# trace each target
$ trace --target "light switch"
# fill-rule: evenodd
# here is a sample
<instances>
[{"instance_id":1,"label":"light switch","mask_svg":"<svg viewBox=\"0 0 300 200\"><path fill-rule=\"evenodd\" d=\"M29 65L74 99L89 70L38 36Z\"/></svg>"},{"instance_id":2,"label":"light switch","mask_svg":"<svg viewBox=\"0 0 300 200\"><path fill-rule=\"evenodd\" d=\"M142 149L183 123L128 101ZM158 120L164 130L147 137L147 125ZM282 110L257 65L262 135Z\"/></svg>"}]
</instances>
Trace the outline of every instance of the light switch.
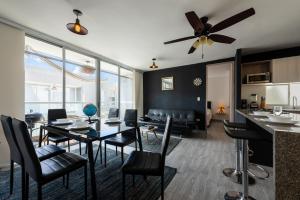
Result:
<instances>
[{"instance_id":1,"label":"light switch","mask_svg":"<svg viewBox=\"0 0 300 200\"><path fill-rule=\"evenodd\" d=\"M201 98L199 97L197 97L197 101L200 102Z\"/></svg>"}]
</instances>

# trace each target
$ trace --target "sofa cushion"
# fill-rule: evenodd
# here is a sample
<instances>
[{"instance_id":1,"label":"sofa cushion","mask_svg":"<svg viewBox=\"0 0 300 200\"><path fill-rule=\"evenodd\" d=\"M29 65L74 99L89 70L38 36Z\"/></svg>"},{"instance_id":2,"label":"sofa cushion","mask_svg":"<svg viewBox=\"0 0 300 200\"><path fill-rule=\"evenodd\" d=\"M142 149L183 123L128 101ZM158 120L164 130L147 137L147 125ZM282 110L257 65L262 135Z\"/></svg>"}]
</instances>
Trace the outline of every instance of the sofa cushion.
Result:
<instances>
[{"instance_id":1,"label":"sofa cushion","mask_svg":"<svg viewBox=\"0 0 300 200\"><path fill-rule=\"evenodd\" d=\"M148 116L151 120L156 121L160 121L165 122L167 118L168 114L169 115L173 118L173 122L176 123L183 123L194 122L195 120L195 112L192 110L181 110L163 109L149 109L148 114Z\"/></svg>"}]
</instances>

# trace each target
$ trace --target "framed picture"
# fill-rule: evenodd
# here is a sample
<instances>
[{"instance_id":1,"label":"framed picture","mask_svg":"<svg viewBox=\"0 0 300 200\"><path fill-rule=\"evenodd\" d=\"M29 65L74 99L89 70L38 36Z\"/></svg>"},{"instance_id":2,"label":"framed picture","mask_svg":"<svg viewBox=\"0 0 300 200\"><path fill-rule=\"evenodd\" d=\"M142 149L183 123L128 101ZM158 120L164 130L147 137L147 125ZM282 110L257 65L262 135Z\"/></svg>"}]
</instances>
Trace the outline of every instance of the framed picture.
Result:
<instances>
[{"instance_id":1,"label":"framed picture","mask_svg":"<svg viewBox=\"0 0 300 200\"><path fill-rule=\"evenodd\" d=\"M162 88L163 92L165 90L172 90L174 89L173 82L173 77L164 77L161 79L162 83Z\"/></svg>"}]
</instances>

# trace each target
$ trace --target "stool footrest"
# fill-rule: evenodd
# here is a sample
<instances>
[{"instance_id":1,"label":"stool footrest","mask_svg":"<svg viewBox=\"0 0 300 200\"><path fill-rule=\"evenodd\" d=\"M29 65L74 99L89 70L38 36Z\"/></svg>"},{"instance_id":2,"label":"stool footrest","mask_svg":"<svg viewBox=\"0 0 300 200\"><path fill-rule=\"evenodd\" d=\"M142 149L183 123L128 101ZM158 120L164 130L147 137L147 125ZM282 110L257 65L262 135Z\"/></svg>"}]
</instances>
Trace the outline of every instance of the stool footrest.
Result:
<instances>
[{"instance_id":1,"label":"stool footrest","mask_svg":"<svg viewBox=\"0 0 300 200\"><path fill-rule=\"evenodd\" d=\"M249 166L248 173L252 176L259 179L264 180L268 178L269 178L270 175L268 171L261 166L256 164L250 163L249 162ZM256 174L257 173L253 172L254 171L250 169L253 168L251 169L255 168L259 170L263 173L265 174L261 176Z\"/></svg>"},{"instance_id":2,"label":"stool footrest","mask_svg":"<svg viewBox=\"0 0 300 200\"><path fill-rule=\"evenodd\" d=\"M232 168L225 168L223 171L223 173L226 177L230 178L231 181L238 184L242 184L242 171L237 171L236 169ZM249 172L249 176L248 181L249 185L254 185L256 182L253 176Z\"/></svg>"}]
</instances>

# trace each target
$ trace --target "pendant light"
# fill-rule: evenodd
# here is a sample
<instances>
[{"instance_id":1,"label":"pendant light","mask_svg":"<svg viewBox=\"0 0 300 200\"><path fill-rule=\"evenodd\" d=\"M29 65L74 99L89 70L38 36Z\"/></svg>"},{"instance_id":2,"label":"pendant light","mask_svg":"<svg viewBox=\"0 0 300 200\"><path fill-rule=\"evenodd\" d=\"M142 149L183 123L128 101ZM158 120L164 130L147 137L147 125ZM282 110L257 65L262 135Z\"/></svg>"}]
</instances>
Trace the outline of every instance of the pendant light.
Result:
<instances>
[{"instance_id":1,"label":"pendant light","mask_svg":"<svg viewBox=\"0 0 300 200\"><path fill-rule=\"evenodd\" d=\"M87 60L86 63L86 65L82 66L80 69L81 72L89 75L95 74L93 73L97 70L93 67L92 67L89 60Z\"/></svg>"},{"instance_id":2,"label":"pendant light","mask_svg":"<svg viewBox=\"0 0 300 200\"><path fill-rule=\"evenodd\" d=\"M157 69L158 67L155 63L156 59L154 58L152 59L153 63L150 67L152 69Z\"/></svg>"},{"instance_id":3,"label":"pendant light","mask_svg":"<svg viewBox=\"0 0 300 200\"><path fill-rule=\"evenodd\" d=\"M68 23L66 26L70 31L76 34L83 35L84 35L88 34L88 30L80 24L79 18L77 17L82 15L82 12L80 10L74 9L73 12L76 16L76 20L75 23Z\"/></svg>"}]
</instances>

